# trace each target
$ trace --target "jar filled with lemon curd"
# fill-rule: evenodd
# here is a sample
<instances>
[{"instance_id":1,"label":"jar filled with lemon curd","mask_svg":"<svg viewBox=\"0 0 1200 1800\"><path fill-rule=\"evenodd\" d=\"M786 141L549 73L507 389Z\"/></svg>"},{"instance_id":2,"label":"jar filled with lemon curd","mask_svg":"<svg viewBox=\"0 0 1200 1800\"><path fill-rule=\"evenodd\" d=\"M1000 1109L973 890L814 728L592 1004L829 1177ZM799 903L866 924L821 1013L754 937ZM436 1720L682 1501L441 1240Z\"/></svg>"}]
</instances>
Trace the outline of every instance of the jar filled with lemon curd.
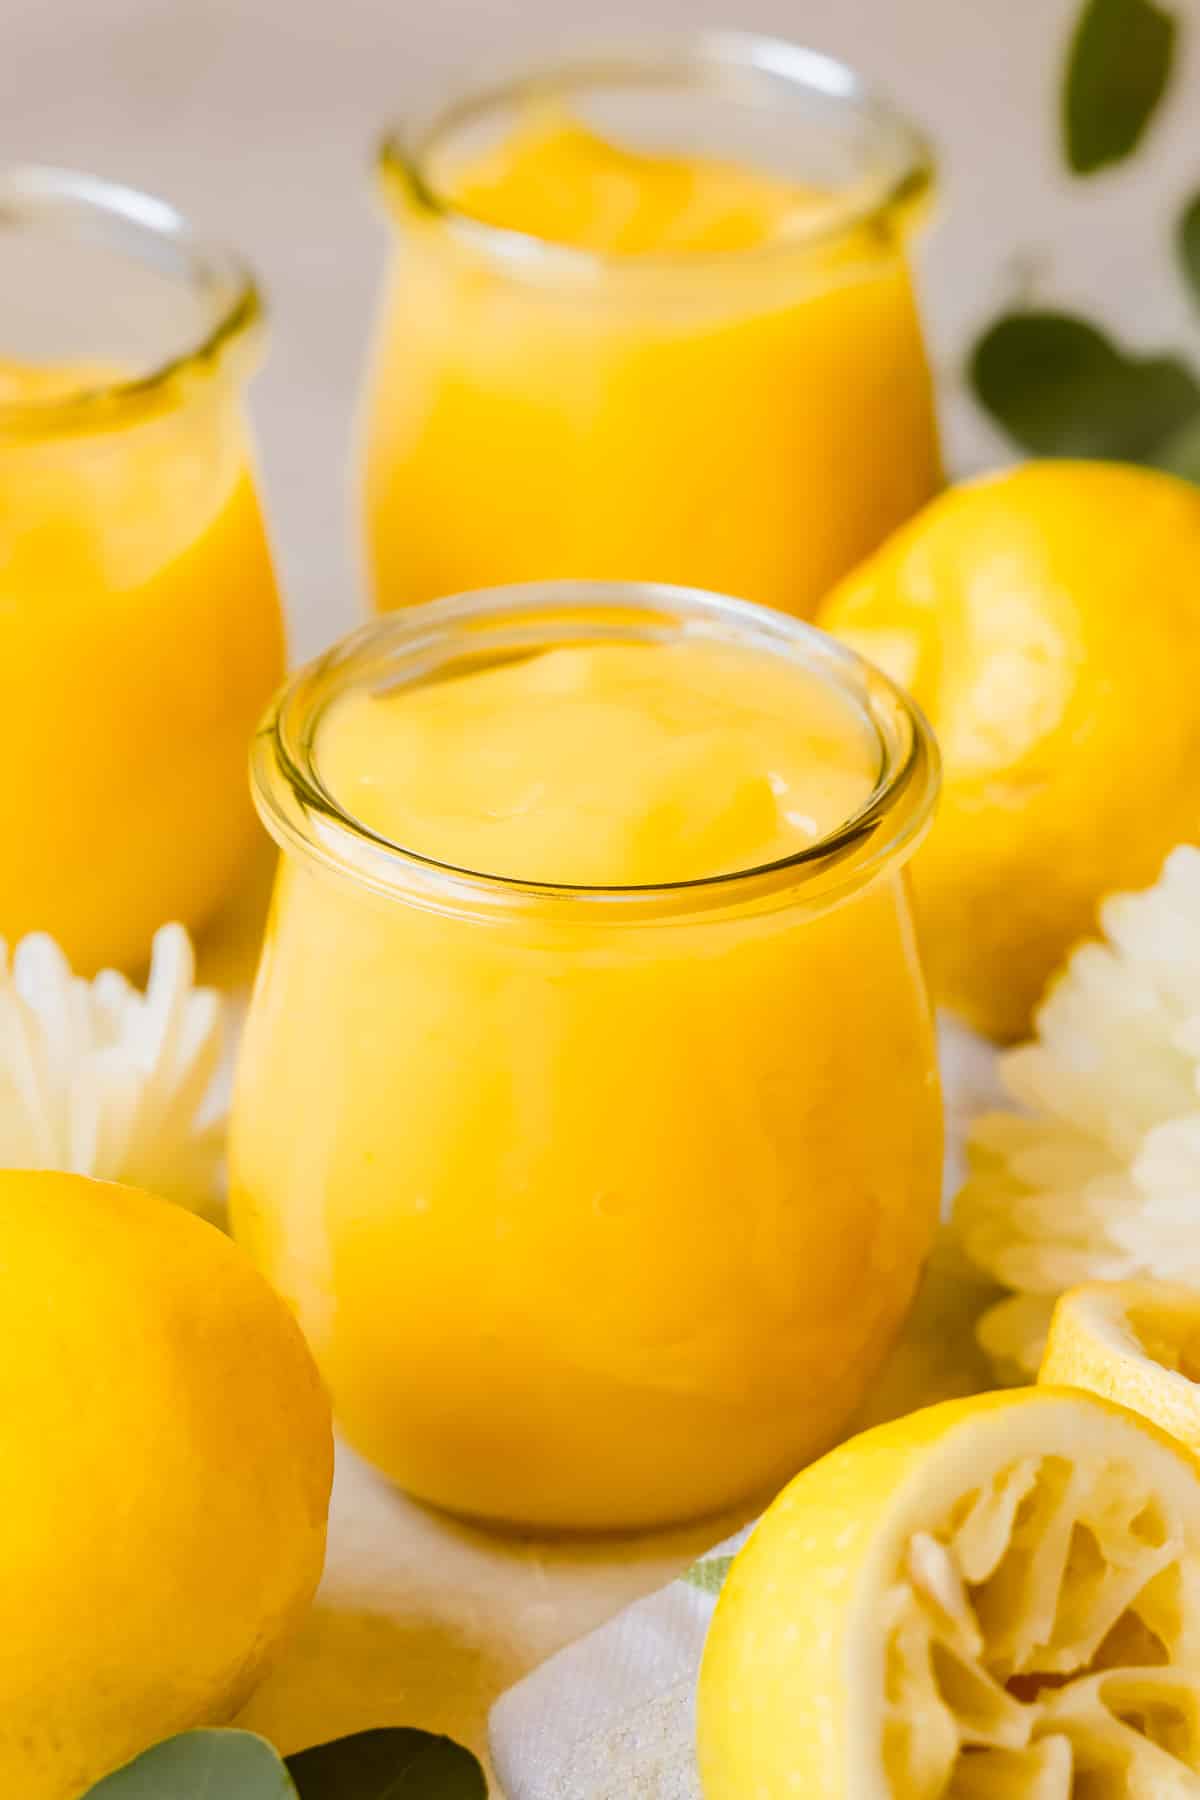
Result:
<instances>
[{"instance_id":1,"label":"jar filled with lemon curd","mask_svg":"<svg viewBox=\"0 0 1200 1800\"><path fill-rule=\"evenodd\" d=\"M0 796L0 937L48 929L82 971L144 962L154 929L170 918L201 928L234 893L264 841L246 790L245 757L254 726L284 671L283 621L259 507L242 402L246 378L257 357L260 307L252 278L234 257L202 244L174 210L145 194L65 171L17 167L0 173L0 758L15 775Z\"/></svg>"},{"instance_id":2,"label":"jar filled with lemon curd","mask_svg":"<svg viewBox=\"0 0 1200 1800\"><path fill-rule=\"evenodd\" d=\"M476 1519L555 1528L628 1528L698 1516L776 1482L836 1436L856 1409L902 1322L936 1225L942 1130L931 1026L903 867L928 823L937 784L936 750L919 713L884 677L815 629L733 600L668 588L566 583L469 594L374 622L291 680L257 737L252 772L259 809L284 852L238 1071L231 1151L233 1229L295 1310L316 1352L347 1438L391 1479L423 1499Z\"/></svg>"},{"instance_id":3,"label":"jar filled with lemon curd","mask_svg":"<svg viewBox=\"0 0 1200 1800\"><path fill-rule=\"evenodd\" d=\"M908 239L930 182L930 153L921 134L836 61L781 42L723 33L565 62L465 98L383 144L382 187L398 239L378 323L365 403L365 517L375 601L384 610L498 582L577 577L672 582L712 588L807 617L831 585L931 496L941 478L931 387L908 264Z\"/></svg>"}]
</instances>

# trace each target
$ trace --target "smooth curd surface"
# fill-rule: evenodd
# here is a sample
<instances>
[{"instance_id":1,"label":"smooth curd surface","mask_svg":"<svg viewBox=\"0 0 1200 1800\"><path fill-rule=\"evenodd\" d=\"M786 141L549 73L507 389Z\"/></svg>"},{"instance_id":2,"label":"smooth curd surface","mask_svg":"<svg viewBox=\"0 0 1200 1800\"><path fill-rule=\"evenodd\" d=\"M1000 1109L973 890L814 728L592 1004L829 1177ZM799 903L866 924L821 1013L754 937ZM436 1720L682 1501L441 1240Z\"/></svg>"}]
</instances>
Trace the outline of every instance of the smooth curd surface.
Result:
<instances>
[{"instance_id":1,"label":"smooth curd surface","mask_svg":"<svg viewBox=\"0 0 1200 1800\"><path fill-rule=\"evenodd\" d=\"M113 366L102 362L81 360L62 364L34 364L0 357L0 406L29 406L76 397L105 384L119 373Z\"/></svg>"},{"instance_id":2,"label":"smooth curd surface","mask_svg":"<svg viewBox=\"0 0 1200 1800\"><path fill-rule=\"evenodd\" d=\"M286 856L239 1066L232 1146L234 1230L295 1308L321 1363L349 1439L401 1486L459 1512L513 1522L592 1529L699 1516L780 1479L845 1426L885 1355L907 1307L934 1227L940 1167L940 1116L931 1032L902 871L893 867L831 911L806 908L802 884L766 908L743 903L685 917L672 900L636 922L553 895L529 895L499 916L373 893L345 874ZM876 753L849 701L815 675L747 649L684 644L571 648L425 686L333 701L317 731L315 761L325 788L377 829L436 855L553 878L654 879L756 861L845 817L874 785Z\"/></svg>"},{"instance_id":3,"label":"smooth curd surface","mask_svg":"<svg viewBox=\"0 0 1200 1800\"><path fill-rule=\"evenodd\" d=\"M516 127L508 140L446 175L450 202L476 219L559 246L600 253L597 266L563 270L534 243L524 255L481 245L405 199L402 241L381 317L369 394L365 502L376 603L386 609L499 582L570 576L654 580L711 588L807 616L830 585L930 496L940 479L931 390L905 257L904 221L886 217L803 244L787 234L815 213L836 213L840 200L725 161L648 152L611 142L564 116L537 114Z\"/></svg>"},{"instance_id":4,"label":"smooth curd surface","mask_svg":"<svg viewBox=\"0 0 1200 1800\"><path fill-rule=\"evenodd\" d=\"M153 930L170 918L201 926L237 884L257 835L244 777L250 734L283 669L283 625L241 420L232 397L220 382L156 416L127 422L98 410L96 425L56 434L23 428L0 440L0 758L9 774L0 797L0 934L11 940L36 928L52 931L80 969L135 965L147 955ZM37 405L102 384L112 373L89 365L35 366L0 362L0 405Z\"/></svg>"},{"instance_id":5,"label":"smooth curd surface","mask_svg":"<svg viewBox=\"0 0 1200 1800\"><path fill-rule=\"evenodd\" d=\"M452 199L462 210L489 223L581 249L619 255L733 251L761 246L790 223L829 207L829 198L739 164L706 157L646 154L605 139L568 115L538 112L491 152L466 165L452 182Z\"/></svg>"},{"instance_id":6,"label":"smooth curd surface","mask_svg":"<svg viewBox=\"0 0 1200 1800\"><path fill-rule=\"evenodd\" d=\"M326 787L345 810L389 840L438 861L508 878L578 885L649 884L697 879L771 862L802 850L849 818L869 798L880 757L864 720L822 679L773 658L724 645L694 644L569 647L408 690L349 694L330 711L318 734L317 765Z\"/></svg>"}]
</instances>

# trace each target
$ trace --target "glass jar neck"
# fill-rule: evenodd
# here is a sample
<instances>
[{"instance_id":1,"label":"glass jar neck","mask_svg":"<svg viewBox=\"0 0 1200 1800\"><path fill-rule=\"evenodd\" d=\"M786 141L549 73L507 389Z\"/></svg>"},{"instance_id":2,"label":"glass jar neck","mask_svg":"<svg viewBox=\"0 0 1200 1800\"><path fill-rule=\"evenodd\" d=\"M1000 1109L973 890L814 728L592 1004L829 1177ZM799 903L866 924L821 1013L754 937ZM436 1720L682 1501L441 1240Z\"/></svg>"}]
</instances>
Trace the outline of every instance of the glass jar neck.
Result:
<instances>
[{"instance_id":1,"label":"glass jar neck","mask_svg":"<svg viewBox=\"0 0 1200 1800\"><path fill-rule=\"evenodd\" d=\"M282 849L379 894L446 911L501 917L555 908L595 924L706 917L729 909L799 904L825 911L908 857L929 825L939 783L939 761L932 734L915 704L879 671L817 629L754 605L698 591L654 585L566 581L504 588L457 596L373 621L294 676L265 719L255 744L252 775L259 812ZM391 691L572 644L675 643L686 640L733 646L784 659L835 687L858 714L878 745L878 775L872 790L858 810L824 838L771 865L693 880L634 887L584 887L527 882L445 865L384 838L346 812L322 780L315 753L318 730L328 708L351 690Z\"/></svg>"},{"instance_id":2,"label":"glass jar neck","mask_svg":"<svg viewBox=\"0 0 1200 1800\"><path fill-rule=\"evenodd\" d=\"M182 216L160 199L89 176L48 167L0 168L0 442L90 432L177 407L219 372L226 378L245 378L253 363L263 311L252 273L231 252L202 243Z\"/></svg>"},{"instance_id":3,"label":"glass jar neck","mask_svg":"<svg viewBox=\"0 0 1200 1800\"><path fill-rule=\"evenodd\" d=\"M730 32L702 32L681 39L649 40L533 68L505 82L466 94L427 119L386 135L379 154L385 192L401 198L405 209L454 233L474 250L520 275L679 269L694 277L698 265L729 267L807 251L818 254L862 231L890 239L929 189L933 162L925 135L848 67L814 51L782 41ZM470 159L496 146L538 112L576 119L606 139L653 154L717 159L763 172L823 202L806 205L761 244L727 251L653 251L623 254L589 250L521 228L519 220L497 224L474 215L457 201L454 174Z\"/></svg>"}]
</instances>

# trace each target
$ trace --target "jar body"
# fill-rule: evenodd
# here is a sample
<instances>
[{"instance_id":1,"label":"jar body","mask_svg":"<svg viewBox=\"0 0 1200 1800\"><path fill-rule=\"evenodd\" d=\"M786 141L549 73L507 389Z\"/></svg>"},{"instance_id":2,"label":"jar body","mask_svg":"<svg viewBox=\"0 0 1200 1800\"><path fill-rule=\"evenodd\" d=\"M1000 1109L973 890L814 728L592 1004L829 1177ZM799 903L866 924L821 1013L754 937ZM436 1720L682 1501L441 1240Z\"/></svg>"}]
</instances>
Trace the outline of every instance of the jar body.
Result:
<instances>
[{"instance_id":1,"label":"jar body","mask_svg":"<svg viewBox=\"0 0 1200 1800\"><path fill-rule=\"evenodd\" d=\"M610 271L571 285L521 278L409 207L379 323L367 398L364 495L368 546L376 604L388 609L494 583L577 576L666 582L712 589L808 618L830 586L932 496L941 478L931 387L901 232L892 221L818 258L784 252L770 269L708 268L671 280L630 280Z\"/></svg>"},{"instance_id":2,"label":"jar body","mask_svg":"<svg viewBox=\"0 0 1200 1800\"><path fill-rule=\"evenodd\" d=\"M81 970L136 965L146 957L154 929L169 918L200 928L232 893L260 836L244 778L247 744L264 705L283 675L283 622L251 465L238 384L219 368L198 373L170 405L40 435L26 431L0 443L0 618L0 757L21 775L0 796L0 829L7 849L0 869L0 933L11 939L38 928L52 932Z\"/></svg>"},{"instance_id":3,"label":"jar body","mask_svg":"<svg viewBox=\"0 0 1200 1800\"><path fill-rule=\"evenodd\" d=\"M651 1525L703 1514L782 1479L846 1426L899 1329L935 1228L940 1177L940 1111L931 1027L902 870L888 868L860 892L819 914L792 904L690 919L603 925L550 909L488 922L383 896L321 866L285 856L240 1062L231 1153L234 1231L294 1308L319 1359L349 1441L414 1495L461 1513L525 1525L596 1529Z\"/></svg>"}]
</instances>

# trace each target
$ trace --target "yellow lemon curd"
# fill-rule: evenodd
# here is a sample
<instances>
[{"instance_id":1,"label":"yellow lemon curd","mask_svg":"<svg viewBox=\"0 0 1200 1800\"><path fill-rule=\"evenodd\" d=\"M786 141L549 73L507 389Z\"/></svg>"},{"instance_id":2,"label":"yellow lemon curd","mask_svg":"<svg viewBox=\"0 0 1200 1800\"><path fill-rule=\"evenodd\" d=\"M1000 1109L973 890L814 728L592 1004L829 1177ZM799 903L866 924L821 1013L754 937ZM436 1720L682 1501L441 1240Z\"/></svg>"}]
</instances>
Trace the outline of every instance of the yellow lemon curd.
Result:
<instances>
[{"instance_id":1,"label":"yellow lemon curd","mask_svg":"<svg viewBox=\"0 0 1200 1800\"><path fill-rule=\"evenodd\" d=\"M941 1119L930 1026L901 865L931 805L930 750L900 696L872 674L871 705L852 686L863 666L810 631L742 608L768 639L595 637L490 653L474 640L443 669L356 674L355 650L301 679L261 740L257 775L264 816L291 852L283 864L240 1067L232 1148L234 1229L299 1313L351 1441L393 1479L420 1496L469 1515L563 1527L621 1527L701 1514L778 1479L843 1428L884 1356L908 1304L935 1224ZM891 707L910 744L902 775L880 776L888 756L870 706ZM310 789L283 781L292 703L311 754ZM401 630L435 632L444 607L409 614ZM694 597L701 620L726 603Z\"/></svg>"},{"instance_id":2,"label":"yellow lemon curd","mask_svg":"<svg viewBox=\"0 0 1200 1800\"><path fill-rule=\"evenodd\" d=\"M237 881L258 832L244 784L246 746L256 720L283 671L282 620L236 396L224 379L198 373L161 407L128 409L116 396L120 372L85 364L0 364L0 646L3 656L0 757L10 774L0 797L0 934L11 939L36 928L52 931L81 970L143 961L155 928L168 918L199 927L219 907Z\"/></svg>"},{"instance_id":3,"label":"yellow lemon curd","mask_svg":"<svg viewBox=\"0 0 1200 1800\"><path fill-rule=\"evenodd\" d=\"M832 583L930 497L940 478L930 384L904 250L904 220L883 208L847 220L845 198L717 158L651 153L608 140L565 114L535 112L489 151L445 170L444 198L433 204L425 186L401 183L397 203L405 235L381 315L369 400L365 501L376 601L384 609L496 582L576 575L686 583L740 595L806 617Z\"/></svg>"},{"instance_id":4,"label":"yellow lemon curd","mask_svg":"<svg viewBox=\"0 0 1200 1800\"><path fill-rule=\"evenodd\" d=\"M857 811L873 789L878 752L836 691L787 665L723 644L573 646L395 695L348 694L323 726L318 758L325 781L344 808L383 836L443 862L518 879L595 886L687 881L776 861L812 844Z\"/></svg>"}]
</instances>

